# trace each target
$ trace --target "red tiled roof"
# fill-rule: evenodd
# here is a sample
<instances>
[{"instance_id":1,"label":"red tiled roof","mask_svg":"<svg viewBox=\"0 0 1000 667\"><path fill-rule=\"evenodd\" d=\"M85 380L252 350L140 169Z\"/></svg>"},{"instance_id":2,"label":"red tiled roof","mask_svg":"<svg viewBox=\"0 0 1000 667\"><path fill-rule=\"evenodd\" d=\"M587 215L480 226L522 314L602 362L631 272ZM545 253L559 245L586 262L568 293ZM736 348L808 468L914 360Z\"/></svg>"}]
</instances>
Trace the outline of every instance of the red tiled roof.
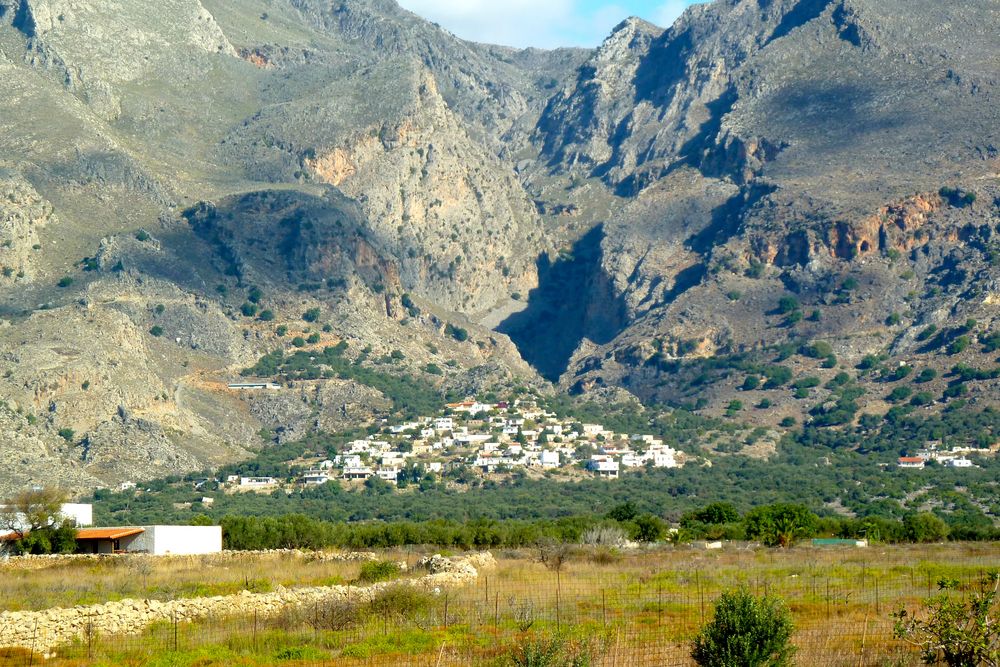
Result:
<instances>
[{"instance_id":1,"label":"red tiled roof","mask_svg":"<svg viewBox=\"0 0 1000 667\"><path fill-rule=\"evenodd\" d=\"M897 460L901 463L920 463L924 461L921 457L901 457Z\"/></svg>"},{"instance_id":2,"label":"red tiled roof","mask_svg":"<svg viewBox=\"0 0 1000 667\"><path fill-rule=\"evenodd\" d=\"M124 527L117 528L84 528L77 531L76 540L115 540L130 536L139 534L144 532L144 528Z\"/></svg>"}]
</instances>

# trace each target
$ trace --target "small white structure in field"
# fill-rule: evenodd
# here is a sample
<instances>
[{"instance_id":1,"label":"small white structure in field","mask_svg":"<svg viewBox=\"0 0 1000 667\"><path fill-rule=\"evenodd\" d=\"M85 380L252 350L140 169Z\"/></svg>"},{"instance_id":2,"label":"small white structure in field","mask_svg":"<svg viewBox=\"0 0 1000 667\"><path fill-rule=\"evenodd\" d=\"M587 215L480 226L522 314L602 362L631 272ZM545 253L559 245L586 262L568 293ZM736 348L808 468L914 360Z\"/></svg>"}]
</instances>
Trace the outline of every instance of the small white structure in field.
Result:
<instances>
[{"instance_id":1,"label":"small white structure in field","mask_svg":"<svg viewBox=\"0 0 1000 667\"><path fill-rule=\"evenodd\" d=\"M107 528L87 528L79 530L77 534L77 541L83 553L147 553L153 555L196 555L222 552L222 534L220 526L175 526L159 525L155 526Z\"/></svg>"},{"instance_id":2,"label":"small white structure in field","mask_svg":"<svg viewBox=\"0 0 1000 667\"><path fill-rule=\"evenodd\" d=\"M241 477L239 484L240 488L247 489L253 489L268 488L276 485L278 480L272 477Z\"/></svg>"},{"instance_id":3,"label":"small white structure in field","mask_svg":"<svg viewBox=\"0 0 1000 667\"><path fill-rule=\"evenodd\" d=\"M557 468L560 464L560 454L556 451L546 450L541 452L540 457L540 463L543 468Z\"/></svg>"},{"instance_id":4,"label":"small white structure in field","mask_svg":"<svg viewBox=\"0 0 1000 667\"><path fill-rule=\"evenodd\" d=\"M948 460L948 464L950 467L961 468L969 468L974 467L973 462L969 459L963 457L961 458L955 458Z\"/></svg>"}]
</instances>

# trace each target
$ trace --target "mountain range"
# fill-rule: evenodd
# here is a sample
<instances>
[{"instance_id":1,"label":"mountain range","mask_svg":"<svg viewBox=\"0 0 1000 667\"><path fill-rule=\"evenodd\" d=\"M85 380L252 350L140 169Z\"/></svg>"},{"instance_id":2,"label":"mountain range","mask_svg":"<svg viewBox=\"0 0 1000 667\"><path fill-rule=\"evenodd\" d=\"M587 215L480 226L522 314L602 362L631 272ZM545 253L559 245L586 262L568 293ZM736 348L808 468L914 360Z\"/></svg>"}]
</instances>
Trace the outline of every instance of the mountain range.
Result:
<instances>
[{"instance_id":1,"label":"mountain range","mask_svg":"<svg viewBox=\"0 0 1000 667\"><path fill-rule=\"evenodd\" d=\"M295 380L278 391L238 391L228 386L273 349L317 351L340 344L359 368L412 378L433 393L466 395L524 385L604 400L687 407L764 428L818 419L844 406L842 372L867 391L849 399L851 419L892 408L881 387L900 368L928 370L923 388L936 396L923 410L944 409L950 368L975 368L961 400L986 406L1000 398L994 365L1000 278L1000 10L995 0L723 0L691 7L668 29L627 18L595 49L523 50L467 42L385 0L169 0L123 3L106 0L0 0L0 465L0 490L52 481L76 490L201 469L248 456L272 437L280 441L366 423L394 410L386 395L361 376ZM748 376L767 378L777 363L810 382L805 395L759 387Z\"/></svg>"}]
</instances>

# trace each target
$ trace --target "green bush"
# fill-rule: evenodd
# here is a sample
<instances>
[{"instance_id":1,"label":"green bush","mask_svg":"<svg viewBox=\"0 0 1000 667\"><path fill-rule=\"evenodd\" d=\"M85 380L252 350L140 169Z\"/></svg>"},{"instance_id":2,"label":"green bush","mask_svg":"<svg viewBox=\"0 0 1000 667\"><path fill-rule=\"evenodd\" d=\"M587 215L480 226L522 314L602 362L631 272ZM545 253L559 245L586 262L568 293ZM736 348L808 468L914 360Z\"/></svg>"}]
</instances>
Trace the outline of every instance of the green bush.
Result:
<instances>
[{"instance_id":1,"label":"green bush","mask_svg":"<svg viewBox=\"0 0 1000 667\"><path fill-rule=\"evenodd\" d=\"M265 309L258 314L258 319L265 322L274 320L275 318L273 311L269 309Z\"/></svg>"},{"instance_id":2,"label":"green bush","mask_svg":"<svg viewBox=\"0 0 1000 667\"><path fill-rule=\"evenodd\" d=\"M320 308L316 307L306 310L302 315L302 319L307 322L315 322L320 318L321 312Z\"/></svg>"},{"instance_id":3,"label":"green bush","mask_svg":"<svg viewBox=\"0 0 1000 667\"><path fill-rule=\"evenodd\" d=\"M303 347L307 344L304 338L300 336L297 336L292 339L291 344L295 347Z\"/></svg>"},{"instance_id":4,"label":"green bush","mask_svg":"<svg viewBox=\"0 0 1000 667\"><path fill-rule=\"evenodd\" d=\"M74 438L75 434L74 430L70 428L62 428L58 430L57 434L61 437L68 442L72 442Z\"/></svg>"},{"instance_id":5,"label":"green bush","mask_svg":"<svg viewBox=\"0 0 1000 667\"><path fill-rule=\"evenodd\" d=\"M911 388L907 386L897 386L886 398L886 400L894 403L909 399L913 392Z\"/></svg>"},{"instance_id":6,"label":"green bush","mask_svg":"<svg viewBox=\"0 0 1000 667\"><path fill-rule=\"evenodd\" d=\"M58 288L66 288L70 286L74 283L74 279L69 276L65 276L59 280L57 284Z\"/></svg>"},{"instance_id":7,"label":"green bush","mask_svg":"<svg viewBox=\"0 0 1000 667\"><path fill-rule=\"evenodd\" d=\"M445 333L455 339L456 341L461 342L468 340L469 336L468 331L463 328L454 326L450 323L446 325Z\"/></svg>"},{"instance_id":8,"label":"green bush","mask_svg":"<svg viewBox=\"0 0 1000 667\"><path fill-rule=\"evenodd\" d=\"M398 562L391 561L372 561L362 564L358 577L358 582L371 583L390 580L399 577L401 573L401 568Z\"/></svg>"},{"instance_id":9,"label":"green bush","mask_svg":"<svg viewBox=\"0 0 1000 667\"><path fill-rule=\"evenodd\" d=\"M164 331L162 327L158 325L154 325L154 326L150 328L149 333L155 337L159 337L163 335Z\"/></svg>"},{"instance_id":10,"label":"green bush","mask_svg":"<svg viewBox=\"0 0 1000 667\"><path fill-rule=\"evenodd\" d=\"M949 530L947 525L940 517L928 512L923 512L907 515L903 520L903 529L908 540L919 543L934 542L940 542L947 537Z\"/></svg>"},{"instance_id":11,"label":"green bush","mask_svg":"<svg viewBox=\"0 0 1000 667\"><path fill-rule=\"evenodd\" d=\"M745 589L723 592L716 604L713 619L704 626L695 640L692 657L698 665L709 667L749 667L762 666L777 667L791 664L795 649L790 643L793 627L789 611L781 600L772 596L756 597Z\"/></svg>"},{"instance_id":12,"label":"green bush","mask_svg":"<svg viewBox=\"0 0 1000 667\"><path fill-rule=\"evenodd\" d=\"M1000 587L1000 574L994 571L986 575L972 593L964 592L959 596L952 591L960 585L954 580L943 579L938 582L939 594L925 600L925 615L909 615L904 608L892 615L895 619L895 636L919 647L924 664L944 664L954 667L963 667L973 665L996 665L1000 643L1000 626L994 621L1000 614L1000 599L997 592Z\"/></svg>"}]
</instances>

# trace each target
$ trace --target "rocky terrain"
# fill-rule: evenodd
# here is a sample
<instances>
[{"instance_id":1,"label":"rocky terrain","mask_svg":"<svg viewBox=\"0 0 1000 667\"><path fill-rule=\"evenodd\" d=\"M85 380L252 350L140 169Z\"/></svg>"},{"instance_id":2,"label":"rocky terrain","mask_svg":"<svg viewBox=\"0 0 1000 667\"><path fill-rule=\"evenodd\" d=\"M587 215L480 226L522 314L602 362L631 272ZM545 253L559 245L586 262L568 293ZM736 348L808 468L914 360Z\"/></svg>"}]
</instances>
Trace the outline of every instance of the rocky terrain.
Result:
<instances>
[{"instance_id":1,"label":"rocky terrain","mask_svg":"<svg viewBox=\"0 0 1000 667\"><path fill-rule=\"evenodd\" d=\"M627 19L596 50L518 50L466 42L384 0L179 0L123 6L106 0L0 0L0 422L1 491L51 481L77 489L200 469L267 446L258 433L293 435L366 423L392 409L392 402L360 378L302 380L269 395L227 389L255 360L277 348L316 350L346 341L348 358L387 376L407 374L442 395L527 383L581 393L623 388L645 402L701 402L700 409L719 414L733 401L766 397L742 390L740 372L692 386L703 359L759 355L781 344L829 343L837 364L795 354L794 371L827 380L869 355L944 371L958 362L989 369L996 314L1000 221L999 10L991 0L946 4L924 0L728 0L692 7L670 28ZM771 427L784 417L804 418L825 389L808 401L769 394L777 409L749 417ZM970 400L993 403L996 379L972 383ZM948 335L933 346L921 334L931 326ZM874 390L863 409L888 409Z\"/></svg>"}]
</instances>

